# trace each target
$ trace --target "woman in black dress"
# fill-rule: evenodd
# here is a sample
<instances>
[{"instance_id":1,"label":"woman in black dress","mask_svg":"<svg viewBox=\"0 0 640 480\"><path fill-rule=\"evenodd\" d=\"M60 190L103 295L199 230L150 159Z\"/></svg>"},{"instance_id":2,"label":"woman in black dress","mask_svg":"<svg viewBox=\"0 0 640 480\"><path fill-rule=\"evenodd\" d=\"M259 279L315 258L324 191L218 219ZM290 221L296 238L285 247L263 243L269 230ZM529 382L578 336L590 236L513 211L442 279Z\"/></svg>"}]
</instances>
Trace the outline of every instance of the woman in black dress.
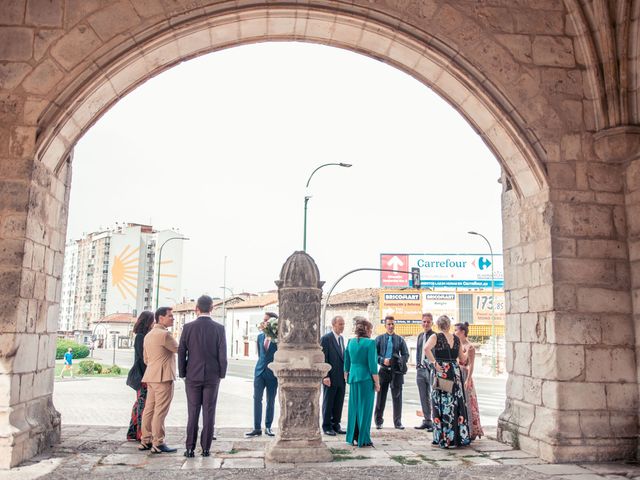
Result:
<instances>
[{"instance_id":1,"label":"woman in black dress","mask_svg":"<svg viewBox=\"0 0 640 480\"><path fill-rule=\"evenodd\" d=\"M133 329L133 333L135 333L134 346L135 355L134 362L127 379L127 384L137 392L136 399L132 409L130 423L127 435L127 439L133 441L141 441L141 435L142 414L144 409L147 393L147 384L140 382L146 370L146 366L143 359L143 348L145 335L153 328L154 322L154 314L149 311L143 311L138 318Z\"/></svg>"},{"instance_id":2,"label":"woman in black dress","mask_svg":"<svg viewBox=\"0 0 640 480\"><path fill-rule=\"evenodd\" d=\"M438 445L442 448L457 447L469 445L470 441L465 394L459 361L464 359L459 339L449 331L451 326L451 321L445 314L437 319L436 324L440 332L430 337L425 346L425 354L431 364L435 368L431 369L431 395L433 430L433 444Z\"/></svg>"}]
</instances>

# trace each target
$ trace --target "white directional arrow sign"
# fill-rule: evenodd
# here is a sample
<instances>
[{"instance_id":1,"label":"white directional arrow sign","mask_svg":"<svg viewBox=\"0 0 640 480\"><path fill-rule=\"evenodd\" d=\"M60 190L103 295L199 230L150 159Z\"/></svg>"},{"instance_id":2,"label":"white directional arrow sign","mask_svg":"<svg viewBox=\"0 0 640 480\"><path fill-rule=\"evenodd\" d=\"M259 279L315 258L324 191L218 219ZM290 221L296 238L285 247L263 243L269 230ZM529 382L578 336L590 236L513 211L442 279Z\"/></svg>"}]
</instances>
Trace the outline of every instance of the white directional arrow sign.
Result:
<instances>
[{"instance_id":1,"label":"white directional arrow sign","mask_svg":"<svg viewBox=\"0 0 640 480\"><path fill-rule=\"evenodd\" d=\"M392 269L395 270L399 270L399 267L403 267L404 266L404 262L399 258L397 256L393 256L392 258L387 261L387 265Z\"/></svg>"}]
</instances>

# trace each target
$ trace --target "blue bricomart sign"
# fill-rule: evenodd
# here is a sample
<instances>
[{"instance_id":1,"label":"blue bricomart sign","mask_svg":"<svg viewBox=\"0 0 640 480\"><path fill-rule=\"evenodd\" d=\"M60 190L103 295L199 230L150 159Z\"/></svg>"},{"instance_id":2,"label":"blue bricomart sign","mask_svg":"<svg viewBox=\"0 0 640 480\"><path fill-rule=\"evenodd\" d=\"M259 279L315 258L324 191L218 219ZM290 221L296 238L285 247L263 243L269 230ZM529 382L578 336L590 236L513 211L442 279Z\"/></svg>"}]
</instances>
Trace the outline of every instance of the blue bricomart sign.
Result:
<instances>
[{"instance_id":1,"label":"blue bricomart sign","mask_svg":"<svg viewBox=\"0 0 640 480\"><path fill-rule=\"evenodd\" d=\"M492 273L493 275L493 286L497 289L502 289L504 284L502 255L478 254L381 254L381 269L392 271L381 272L381 288L390 287L403 288L412 287L410 275L406 273L415 267L420 268L421 280L421 287L428 288L487 289L492 287Z\"/></svg>"}]
</instances>

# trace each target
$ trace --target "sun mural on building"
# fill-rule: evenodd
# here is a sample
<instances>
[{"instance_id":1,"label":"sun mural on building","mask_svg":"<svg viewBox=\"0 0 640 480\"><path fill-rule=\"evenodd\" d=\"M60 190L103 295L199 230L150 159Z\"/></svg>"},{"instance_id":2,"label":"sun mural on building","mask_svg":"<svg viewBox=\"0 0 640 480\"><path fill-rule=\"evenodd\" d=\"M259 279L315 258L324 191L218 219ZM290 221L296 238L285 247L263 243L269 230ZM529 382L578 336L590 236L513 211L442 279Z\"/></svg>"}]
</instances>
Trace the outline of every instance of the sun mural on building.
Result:
<instances>
[{"instance_id":1,"label":"sun mural on building","mask_svg":"<svg viewBox=\"0 0 640 480\"><path fill-rule=\"evenodd\" d=\"M115 256L112 268L112 285L118 289L123 298L130 298L135 299L137 295L138 264L139 260L137 255L139 248L129 251L131 246L127 245L119 255Z\"/></svg>"},{"instance_id":2,"label":"sun mural on building","mask_svg":"<svg viewBox=\"0 0 640 480\"><path fill-rule=\"evenodd\" d=\"M161 279L167 278L168 279L173 279L178 277L177 275L168 273L161 273L160 276ZM169 260L164 260L161 262L161 266L162 270L160 271L164 271L166 265L174 263L173 262L173 260L167 259ZM160 290L167 292L172 292L174 289L161 284L160 285Z\"/></svg>"}]
</instances>

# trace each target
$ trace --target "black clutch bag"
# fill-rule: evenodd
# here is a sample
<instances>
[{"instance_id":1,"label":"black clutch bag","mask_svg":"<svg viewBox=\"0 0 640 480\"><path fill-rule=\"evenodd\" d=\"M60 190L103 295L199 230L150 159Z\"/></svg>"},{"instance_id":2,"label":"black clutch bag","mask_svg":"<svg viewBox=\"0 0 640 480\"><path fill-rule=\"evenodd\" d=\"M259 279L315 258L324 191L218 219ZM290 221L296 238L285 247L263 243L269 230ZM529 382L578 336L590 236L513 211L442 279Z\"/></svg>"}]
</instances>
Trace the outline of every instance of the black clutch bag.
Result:
<instances>
[{"instance_id":1,"label":"black clutch bag","mask_svg":"<svg viewBox=\"0 0 640 480\"><path fill-rule=\"evenodd\" d=\"M142 378L143 377L142 373L137 365L134 365L129 371L127 377L126 384L136 391L141 388Z\"/></svg>"}]
</instances>

